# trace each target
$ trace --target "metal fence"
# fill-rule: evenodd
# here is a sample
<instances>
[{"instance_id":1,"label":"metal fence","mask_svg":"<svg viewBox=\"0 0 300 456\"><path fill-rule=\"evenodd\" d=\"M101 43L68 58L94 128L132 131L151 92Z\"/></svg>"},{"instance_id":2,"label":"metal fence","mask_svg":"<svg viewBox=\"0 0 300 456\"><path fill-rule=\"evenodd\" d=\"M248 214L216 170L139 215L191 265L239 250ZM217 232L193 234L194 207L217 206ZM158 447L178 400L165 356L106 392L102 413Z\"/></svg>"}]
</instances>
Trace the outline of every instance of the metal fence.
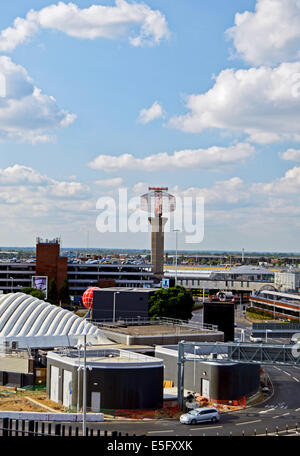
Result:
<instances>
[{"instance_id":1,"label":"metal fence","mask_svg":"<svg viewBox=\"0 0 300 456\"><path fill-rule=\"evenodd\" d=\"M82 435L82 426L78 425L64 425L60 423L48 423L31 420L23 420L4 418L0 420L0 437L13 437L17 436L22 437L28 436L43 437L51 437L55 436L62 437L77 437ZM96 429L90 427L86 427L86 437L114 437L129 436L129 434L116 431L111 431ZM135 434L131 434L130 436L135 436Z\"/></svg>"},{"instance_id":2,"label":"metal fence","mask_svg":"<svg viewBox=\"0 0 300 456\"><path fill-rule=\"evenodd\" d=\"M120 319L114 323L111 319L103 319L92 322L100 327L106 326L113 327L127 326L140 325L138 326L147 325L174 325L182 327L189 329L198 330L210 330L214 331L218 330L218 326L210 324L194 322L192 323L188 321L163 317L152 320L145 317L140 318Z\"/></svg>"}]
</instances>

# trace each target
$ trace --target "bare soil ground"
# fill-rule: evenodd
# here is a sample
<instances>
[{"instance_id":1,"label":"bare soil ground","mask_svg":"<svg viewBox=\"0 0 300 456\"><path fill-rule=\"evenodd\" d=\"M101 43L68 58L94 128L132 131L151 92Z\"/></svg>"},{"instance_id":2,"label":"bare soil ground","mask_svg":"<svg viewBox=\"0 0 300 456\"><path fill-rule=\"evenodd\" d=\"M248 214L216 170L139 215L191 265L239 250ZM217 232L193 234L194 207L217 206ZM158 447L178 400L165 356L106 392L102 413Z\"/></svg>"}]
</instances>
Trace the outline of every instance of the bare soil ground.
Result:
<instances>
[{"instance_id":1,"label":"bare soil ground","mask_svg":"<svg viewBox=\"0 0 300 456\"><path fill-rule=\"evenodd\" d=\"M15 392L13 388L1 386L0 389L0 411L17 411L40 412L50 412L49 408L53 409L53 411L61 412L65 412L66 408L55 402L49 400L45 392L31 391L24 391L18 390ZM40 405L34 403L29 400L32 399L40 404Z\"/></svg>"}]
</instances>

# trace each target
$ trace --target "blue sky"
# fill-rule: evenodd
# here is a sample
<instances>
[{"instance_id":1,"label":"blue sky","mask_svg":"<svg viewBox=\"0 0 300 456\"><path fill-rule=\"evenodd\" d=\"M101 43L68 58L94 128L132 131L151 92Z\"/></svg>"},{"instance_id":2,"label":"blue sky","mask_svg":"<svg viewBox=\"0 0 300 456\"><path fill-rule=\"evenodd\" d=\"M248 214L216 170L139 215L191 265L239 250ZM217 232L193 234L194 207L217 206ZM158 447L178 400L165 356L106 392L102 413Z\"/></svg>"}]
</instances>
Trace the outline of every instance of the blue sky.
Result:
<instances>
[{"instance_id":1,"label":"blue sky","mask_svg":"<svg viewBox=\"0 0 300 456\"><path fill-rule=\"evenodd\" d=\"M300 170L299 124L300 76L300 8L297 0L273 0L271 11L269 0L214 0L206 2L196 0L136 1L115 0L59 2L26 0L12 1L1 6L0 25L0 73L6 77L7 96L0 98L0 203L3 216L1 223L2 245L33 246L36 234L44 237L61 236L65 247L86 247L89 232L89 247L149 248L149 235L145 233L99 233L96 227L98 198L108 196L117 199L119 187L127 187L129 197L146 192L148 185L166 185L171 193L177 196L203 197L205 204L203 241L187 245L185 233L179 234L179 247L185 249L298 251ZM174 248L174 234L166 234L166 248Z\"/></svg>"}]
</instances>

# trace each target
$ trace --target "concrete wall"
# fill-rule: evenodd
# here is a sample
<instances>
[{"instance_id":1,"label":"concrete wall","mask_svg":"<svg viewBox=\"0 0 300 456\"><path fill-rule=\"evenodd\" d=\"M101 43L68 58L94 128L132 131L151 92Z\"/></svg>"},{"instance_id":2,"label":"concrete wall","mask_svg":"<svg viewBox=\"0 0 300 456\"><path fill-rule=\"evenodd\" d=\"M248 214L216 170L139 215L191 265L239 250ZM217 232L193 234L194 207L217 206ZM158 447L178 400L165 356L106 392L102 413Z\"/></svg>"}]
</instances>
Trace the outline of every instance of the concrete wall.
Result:
<instances>
[{"instance_id":1,"label":"concrete wall","mask_svg":"<svg viewBox=\"0 0 300 456\"><path fill-rule=\"evenodd\" d=\"M8 372L25 373L33 373L33 360L31 359L25 358L3 357L5 358L0 358L0 371Z\"/></svg>"}]
</instances>

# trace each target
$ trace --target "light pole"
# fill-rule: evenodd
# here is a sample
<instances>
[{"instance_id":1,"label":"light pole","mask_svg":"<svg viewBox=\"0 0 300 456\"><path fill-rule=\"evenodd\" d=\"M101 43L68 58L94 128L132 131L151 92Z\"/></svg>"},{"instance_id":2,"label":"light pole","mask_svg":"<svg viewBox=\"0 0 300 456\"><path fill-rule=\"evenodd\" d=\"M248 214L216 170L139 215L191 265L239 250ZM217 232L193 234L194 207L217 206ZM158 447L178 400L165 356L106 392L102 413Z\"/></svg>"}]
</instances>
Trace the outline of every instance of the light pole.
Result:
<instances>
[{"instance_id":1,"label":"light pole","mask_svg":"<svg viewBox=\"0 0 300 456\"><path fill-rule=\"evenodd\" d=\"M11 281L11 293L13 293L13 281L14 281L13 277L10 277Z\"/></svg>"},{"instance_id":2,"label":"light pole","mask_svg":"<svg viewBox=\"0 0 300 456\"><path fill-rule=\"evenodd\" d=\"M194 346L194 393L196 393L196 375L195 368L196 360L195 356L196 356L195 350L199 348L199 346Z\"/></svg>"},{"instance_id":3,"label":"light pole","mask_svg":"<svg viewBox=\"0 0 300 456\"><path fill-rule=\"evenodd\" d=\"M120 294L120 292L114 292L113 305L113 323L115 323L116 309L116 294Z\"/></svg>"},{"instance_id":4,"label":"light pole","mask_svg":"<svg viewBox=\"0 0 300 456\"><path fill-rule=\"evenodd\" d=\"M181 230L176 229L172 231L175 232L176 244L176 254L175 271L175 287L177 284L177 274L178 258L178 246L177 233Z\"/></svg>"},{"instance_id":5,"label":"light pole","mask_svg":"<svg viewBox=\"0 0 300 456\"><path fill-rule=\"evenodd\" d=\"M272 332L272 330L268 329L266 329L265 343L266 341L266 344L268 340L267 336L268 332Z\"/></svg>"},{"instance_id":6,"label":"light pole","mask_svg":"<svg viewBox=\"0 0 300 456\"><path fill-rule=\"evenodd\" d=\"M86 346L87 326L87 322L85 318L84 323L84 329L83 333L84 337L84 348L83 367L83 408L82 431L82 435L86 437Z\"/></svg>"},{"instance_id":7,"label":"light pole","mask_svg":"<svg viewBox=\"0 0 300 456\"><path fill-rule=\"evenodd\" d=\"M76 347L78 348L78 366L77 373L78 371L77 381L78 385L77 386L77 413L79 413L80 409L80 403L79 405L80 399L80 372L81 368L80 361L80 350L83 346L80 344L79 343Z\"/></svg>"}]
</instances>

